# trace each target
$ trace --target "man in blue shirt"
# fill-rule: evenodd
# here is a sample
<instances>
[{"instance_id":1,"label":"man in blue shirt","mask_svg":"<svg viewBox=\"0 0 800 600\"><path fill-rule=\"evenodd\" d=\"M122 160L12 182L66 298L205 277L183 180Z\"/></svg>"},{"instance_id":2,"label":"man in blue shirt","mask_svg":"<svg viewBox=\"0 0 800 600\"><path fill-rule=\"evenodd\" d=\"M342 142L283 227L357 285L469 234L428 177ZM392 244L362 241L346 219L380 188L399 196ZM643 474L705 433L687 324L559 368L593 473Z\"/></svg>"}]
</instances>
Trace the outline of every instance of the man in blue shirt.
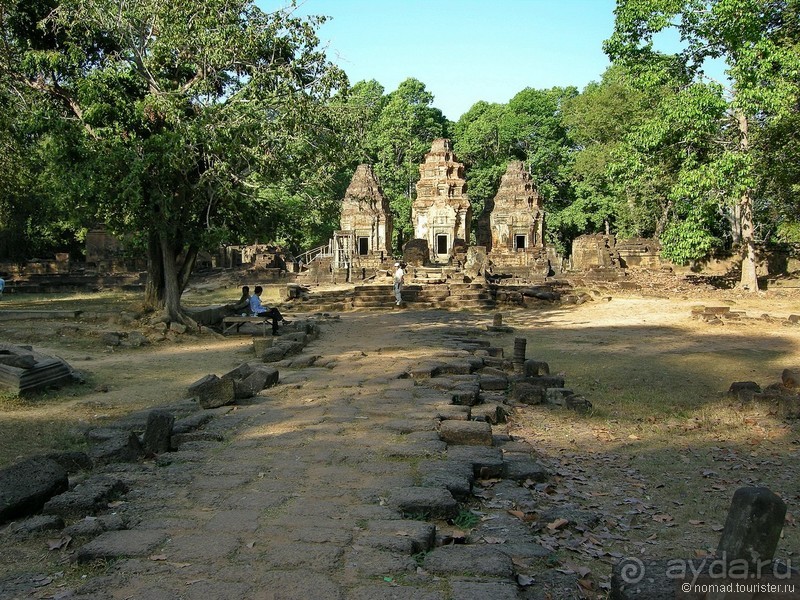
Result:
<instances>
[{"instance_id":1,"label":"man in blue shirt","mask_svg":"<svg viewBox=\"0 0 800 600\"><path fill-rule=\"evenodd\" d=\"M278 335L278 322L282 321L285 325L290 323L280 313L277 308L265 306L261 302L260 297L263 291L262 286L255 286L253 295L250 298L250 309L253 316L268 318L272 319L272 335Z\"/></svg>"},{"instance_id":2,"label":"man in blue shirt","mask_svg":"<svg viewBox=\"0 0 800 600\"><path fill-rule=\"evenodd\" d=\"M5 283L4 279L0 277L0 297L2 297L4 288L5 287Z\"/></svg>"}]
</instances>

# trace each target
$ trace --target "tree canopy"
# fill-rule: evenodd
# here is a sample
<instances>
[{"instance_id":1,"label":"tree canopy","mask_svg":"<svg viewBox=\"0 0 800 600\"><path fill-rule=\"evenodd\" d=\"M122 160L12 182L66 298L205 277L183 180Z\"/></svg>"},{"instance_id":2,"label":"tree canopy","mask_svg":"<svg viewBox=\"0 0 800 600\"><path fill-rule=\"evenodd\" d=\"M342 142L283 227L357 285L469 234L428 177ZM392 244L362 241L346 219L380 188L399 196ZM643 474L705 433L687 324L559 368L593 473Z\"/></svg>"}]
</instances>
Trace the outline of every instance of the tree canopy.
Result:
<instances>
[{"instance_id":1,"label":"tree canopy","mask_svg":"<svg viewBox=\"0 0 800 600\"><path fill-rule=\"evenodd\" d=\"M192 0L174 5L156 0L13 0L0 5L0 256L21 258L56 248L77 250L86 229L100 222L149 256L147 302L171 319L183 319L179 298L199 250L246 241L276 241L296 253L326 242L337 226L342 197L358 163L371 163L391 204L396 233L395 252L412 236L410 213L421 162L434 138L451 137L457 158L466 164L468 193L473 206L473 242L485 243L491 203L509 159L523 159L545 203L547 240L565 254L575 236L593 232L659 238L665 257L683 265L731 248L742 250L742 286L755 290L755 245L762 242L800 243L800 135L800 2L796 0L618 0L614 28L604 46L613 66L586 88L523 89L506 103L477 102L453 124L442 115L425 83L410 77L388 92L374 79L350 85L343 71L328 61L315 34L324 17L296 18L293 6L265 13L250 0ZM676 51L659 50L658 35L673 29L682 41ZM708 76L709 60L724 61L727 76L718 82Z\"/></svg>"}]
</instances>

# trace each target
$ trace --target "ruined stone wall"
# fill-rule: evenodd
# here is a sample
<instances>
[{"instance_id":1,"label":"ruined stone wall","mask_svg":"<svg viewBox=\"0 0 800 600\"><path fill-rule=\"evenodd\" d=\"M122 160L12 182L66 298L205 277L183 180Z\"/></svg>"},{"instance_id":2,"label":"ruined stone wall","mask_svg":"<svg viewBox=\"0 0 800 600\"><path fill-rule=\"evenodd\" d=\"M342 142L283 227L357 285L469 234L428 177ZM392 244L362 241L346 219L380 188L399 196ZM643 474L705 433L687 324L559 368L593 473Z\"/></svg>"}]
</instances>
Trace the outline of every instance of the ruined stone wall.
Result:
<instances>
[{"instance_id":1,"label":"ruined stone wall","mask_svg":"<svg viewBox=\"0 0 800 600\"><path fill-rule=\"evenodd\" d=\"M586 270L598 268L612 268L620 266L619 259L615 247L616 241L614 236L598 234L580 236L573 241L571 261L573 270Z\"/></svg>"},{"instance_id":2,"label":"ruined stone wall","mask_svg":"<svg viewBox=\"0 0 800 600\"><path fill-rule=\"evenodd\" d=\"M619 262L621 267L631 269L644 269L657 270L661 268L663 262L660 257L660 253L661 249L658 241L650 238L629 238L627 239L617 239L615 246L616 251L619 257Z\"/></svg>"}]
</instances>

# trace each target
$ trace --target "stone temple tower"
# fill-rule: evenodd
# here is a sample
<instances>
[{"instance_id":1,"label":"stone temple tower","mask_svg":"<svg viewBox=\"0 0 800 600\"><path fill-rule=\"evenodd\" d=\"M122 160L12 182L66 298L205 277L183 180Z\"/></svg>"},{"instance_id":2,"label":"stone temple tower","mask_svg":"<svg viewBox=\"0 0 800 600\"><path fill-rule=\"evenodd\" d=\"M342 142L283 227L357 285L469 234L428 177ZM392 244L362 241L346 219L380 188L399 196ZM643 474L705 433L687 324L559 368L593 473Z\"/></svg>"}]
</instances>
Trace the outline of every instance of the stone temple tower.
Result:
<instances>
[{"instance_id":1,"label":"stone temple tower","mask_svg":"<svg viewBox=\"0 0 800 600\"><path fill-rule=\"evenodd\" d=\"M334 267L377 266L390 252L392 229L392 220L388 200L381 189L370 165L362 164L357 167L343 199L340 220L340 229L334 233Z\"/></svg>"},{"instance_id":2,"label":"stone temple tower","mask_svg":"<svg viewBox=\"0 0 800 600\"><path fill-rule=\"evenodd\" d=\"M522 266L531 264L531 259L537 259L544 253L543 202L535 187L529 174L521 161L511 161L508 165L494 200L490 217L491 245L489 249L491 259L497 265Z\"/></svg>"},{"instance_id":3,"label":"stone temple tower","mask_svg":"<svg viewBox=\"0 0 800 600\"><path fill-rule=\"evenodd\" d=\"M455 248L459 242L464 245L468 243L472 213L467 195L463 164L456 161L449 139L440 138L433 141L431 149L420 166L420 179L416 186L417 197L412 206L412 221L415 237L428 241L432 262L447 263L453 255Z\"/></svg>"}]
</instances>

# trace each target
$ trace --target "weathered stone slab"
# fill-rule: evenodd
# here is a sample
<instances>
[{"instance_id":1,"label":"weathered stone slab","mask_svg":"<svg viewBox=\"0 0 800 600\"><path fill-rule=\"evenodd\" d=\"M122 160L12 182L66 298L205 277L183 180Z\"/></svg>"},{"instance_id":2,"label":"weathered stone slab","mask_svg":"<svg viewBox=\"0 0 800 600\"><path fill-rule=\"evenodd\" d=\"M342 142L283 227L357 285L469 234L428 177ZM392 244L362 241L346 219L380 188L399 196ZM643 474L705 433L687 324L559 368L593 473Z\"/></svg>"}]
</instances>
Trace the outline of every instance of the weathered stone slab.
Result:
<instances>
[{"instance_id":1,"label":"weathered stone slab","mask_svg":"<svg viewBox=\"0 0 800 600\"><path fill-rule=\"evenodd\" d=\"M422 487L443 487L449 490L455 498L465 502L471 494L474 475L471 463L450 459L434 460L422 461L418 466Z\"/></svg>"},{"instance_id":2,"label":"weathered stone slab","mask_svg":"<svg viewBox=\"0 0 800 600\"><path fill-rule=\"evenodd\" d=\"M446 600L447 597L440 592L431 590L424 587L417 587L406 585L402 585L393 584L390 588L383 584L371 584L357 587L350 591L347 596L348 600ZM318 595L313 595L318 599Z\"/></svg>"},{"instance_id":3,"label":"weathered stone slab","mask_svg":"<svg viewBox=\"0 0 800 600\"><path fill-rule=\"evenodd\" d=\"M151 530L122 530L102 533L101 535L79 549L77 553L77 561L83 563L99 560L111 560L119 558L144 557L150 554L167 539L167 535L161 531Z\"/></svg>"},{"instance_id":4,"label":"weathered stone slab","mask_svg":"<svg viewBox=\"0 0 800 600\"><path fill-rule=\"evenodd\" d=\"M204 377L189 386L189 396L197 396L199 405L205 409L211 409L235 402L235 386L233 378L221 378L212 374Z\"/></svg>"},{"instance_id":5,"label":"weathered stone slab","mask_svg":"<svg viewBox=\"0 0 800 600\"><path fill-rule=\"evenodd\" d=\"M434 546L436 528L434 524L430 522L401 519L399 520L372 520L368 522L366 529L359 537L357 543L377 548L381 548L394 551L404 551L409 555L428 550Z\"/></svg>"},{"instance_id":6,"label":"weathered stone slab","mask_svg":"<svg viewBox=\"0 0 800 600\"><path fill-rule=\"evenodd\" d=\"M735 491L717 550L717 556L725 556L728 560L743 559L754 565L759 561L772 560L780 538L787 508L782 499L766 487L743 487Z\"/></svg>"},{"instance_id":7,"label":"weathered stone slab","mask_svg":"<svg viewBox=\"0 0 800 600\"><path fill-rule=\"evenodd\" d=\"M471 599L492 600L517 600L518 598L516 585L512 583L494 582L480 582L464 580L453 580L449 582L452 593L452 597L465 600Z\"/></svg>"},{"instance_id":8,"label":"weathered stone slab","mask_svg":"<svg viewBox=\"0 0 800 600\"><path fill-rule=\"evenodd\" d=\"M42 511L46 514L53 514L65 517L81 517L87 515L92 515L107 508L109 502L118 498L128 491L128 485L123 481L107 475L99 475L88 478L85 482L77 485L72 489L52 498L44 506Z\"/></svg>"},{"instance_id":9,"label":"weathered stone slab","mask_svg":"<svg viewBox=\"0 0 800 600\"><path fill-rule=\"evenodd\" d=\"M527 378L530 383L546 388L563 388L565 384L565 378L560 376L547 375L545 376L540 376Z\"/></svg>"},{"instance_id":10,"label":"weathered stone slab","mask_svg":"<svg viewBox=\"0 0 800 600\"><path fill-rule=\"evenodd\" d=\"M446 420L441 422L439 434L441 439L448 444L461 445L467 445L492 446L492 429L490 424L486 422L472 421L466 421Z\"/></svg>"},{"instance_id":11,"label":"weathered stone slab","mask_svg":"<svg viewBox=\"0 0 800 600\"><path fill-rule=\"evenodd\" d=\"M438 367L435 371L435 376L451 374L460 374L464 375L469 374L474 370L472 363L466 360L461 361L446 363Z\"/></svg>"},{"instance_id":12,"label":"weathered stone slab","mask_svg":"<svg viewBox=\"0 0 800 600\"><path fill-rule=\"evenodd\" d=\"M513 574L513 567L512 560L493 545L451 545L437 548L426 555L423 565L424 569L432 573L442 575L455 575L468 573L478 577L511 578Z\"/></svg>"},{"instance_id":13,"label":"weathered stone slab","mask_svg":"<svg viewBox=\"0 0 800 600\"><path fill-rule=\"evenodd\" d=\"M22 461L0 470L0 523L33 514L39 511L50 498L67 490L69 484L67 471L56 462L44 457L34 457Z\"/></svg>"},{"instance_id":14,"label":"weathered stone slab","mask_svg":"<svg viewBox=\"0 0 800 600\"><path fill-rule=\"evenodd\" d=\"M449 446L447 450L447 456L455 461L466 462L472 466L474 477L479 479L483 479L503 477L505 473L505 465L502 452L498 449L494 448L479 446Z\"/></svg>"},{"instance_id":15,"label":"weathered stone slab","mask_svg":"<svg viewBox=\"0 0 800 600\"><path fill-rule=\"evenodd\" d=\"M534 460L527 456L520 456L508 453L504 457L505 466L504 471L504 476L515 481L523 482L527 480L538 482L546 481L549 475L546 469Z\"/></svg>"},{"instance_id":16,"label":"weathered stone slab","mask_svg":"<svg viewBox=\"0 0 800 600\"><path fill-rule=\"evenodd\" d=\"M549 365L547 362L533 359L526 359L523 364L523 377L535 377L549 375L550 373Z\"/></svg>"},{"instance_id":17,"label":"weathered stone slab","mask_svg":"<svg viewBox=\"0 0 800 600\"><path fill-rule=\"evenodd\" d=\"M174 415L164 410L153 410L148 415L147 424L143 436L142 444L146 453L151 454L159 454L170 450L170 442L173 426L175 419Z\"/></svg>"},{"instance_id":18,"label":"weathered stone slab","mask_svg":"<svg viewBox=\"0 0 800 600\"><path fill-rule=\"evenodd\" d=\"M480 386L477 384L460 384L452 390L451 399L452 403L456 405L474 406L480 402Z\"/></svg>"},{"instance_id":19,"label":"weathered stone slab","mask_svg":"<svg viewBox=\"0 0 800 600\"><path fill-rule=\"evenodd\" d=\"M441 405L436 407L435 418L442 420L470 420L471 410L470 406L454 405Z\"/></svg>"},{"instance_id":20,"label":"weathered stone slab","mask_svg":"<svg viewBox=\"0 0 800 600\"><path fill-rule=\"evenodd\" d=\"M533 405L541 404L545 399L546 388L525 380L512 381L509 396L510 400L524 404Z\"/></svg>"},{"instance_id":21,"label":"weathered stone slab","mask_svg":"<svg viewBox=\"0 0 800 600\"><path fill-rule=\"evenodd\" d=\"M479 421L485 421L493 425L506 422L509 413L505 405L494 402L485 402L472 408L472 419Z\"/></svg>"},{"instance_id":22,"label":"weathered stone slab","mask_svg":"<svg viewBox=\"0 0 800 600\"><path fill-rule=\"evenodd\" d=\"M557 387L552 388L547 388L545 395L547 403L559 406L565 406L568 397L574 395L573 390L567 388Z\"/></svg>"},{"instance_id":23,"label":"weathered stone slab","mask_svg":"<svg viewBox=\"0 0 800 600\"><path fill-rule=\"evenodd\" d=\"M458 514L458 503L449 491L444 488L422 487L408 487L389 490L390 500L390 505L404 514L413 517L425 516L427 518L452 518Z\"/></svg>"},{"instance_id":24,"label":"weathered stone slab","mask_svg":"<svg viewBox=\"0 0 800 600\"><path fill-rule=\"evenodd\" d=\"M143 454L143 448L137 435L133 432L118 432L115 436L111 437L105 441L92 446L89 451L89 456L95 465L100 465L119 462L133 462L139 459Z\"/></svg>"},{"instance_id":25,"label":"weathered stone slab","mask_svg":"<svg viewBox=\"0 0 800 600\"><path fill-rule=\"evenodd\" d=\"M508 378L505 376L494 376L481 374L480 379L480 390L506 390L508 386Z\"/></svg>"},{"instance_id":26,"label":"weathered stone slab","mask_svg":"<svg viewBox=\"0 0 800 600\"><path fill-rule=\"evenodd\" d=\"M36 515L11 524L5 531L6 534L17 539L23 539L31 535L46 531L61 530L64 526L64 520L60 517L56 515Z\"/></svg>"}]
</instances>

